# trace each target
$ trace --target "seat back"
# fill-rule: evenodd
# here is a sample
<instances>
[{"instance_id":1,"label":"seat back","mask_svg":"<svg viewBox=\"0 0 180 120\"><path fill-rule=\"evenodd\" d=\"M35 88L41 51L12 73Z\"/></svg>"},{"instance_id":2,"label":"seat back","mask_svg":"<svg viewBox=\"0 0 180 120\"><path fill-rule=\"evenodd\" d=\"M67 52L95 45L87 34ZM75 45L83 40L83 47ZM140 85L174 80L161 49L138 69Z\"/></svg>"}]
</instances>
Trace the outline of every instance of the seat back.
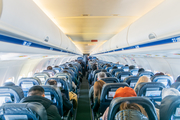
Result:
<instances>
[{"instance_id":1,"label":"seat back","mask_svg":"<svg viewBox=\"0 0 180 120\"><path fill-rule=\"evenodd\" d=\"M166 96L162 101L160 107L160 120L179 120L180 118L180 96L168 95L170 96Z\"/></svg>"},{"instance_id":2,"label":"seat back","mask_svg":"<svg viewBox=\"0 0 180 120\"><path fill-rule=\"evenodd\" d=\"M113 77L115 77L116 72L123 72L123 69L112 69L111 72L110 72Z\"/></svg>"},{"instance_id":3,"label":"seat back","mask_svg":"<svg viewBox=\"0 0 180 120\"><path fill-rule=\"evenodd\" d=\"M107 83L104 85L103 86L101 93L100 101L100 105L99 109L100 115L102 115L106 109L110 104L110 103L114 96L116 91L118 88L128 86L128 84L126 83Z\"/></svg>"},{"instance_id":4,"label":"seat back","mask_svg":"<svg viewBox=\"0 0 180 120\"><path fill-rule=\"evenodd\" d=\"M66 80L59 78L51 78L47 79L47 81L45 83L45 85L48 85L48 81L51 80L56 80L57 84L57 87L60 87L62 93L64 93L69 100L69 93L70 89L68 85L68 82Z\"/></svg>"},{"instance_id":5,"label":"seat back","mask_svg":"<svg viewBox=\"0 0 180 120\"><path fill-rule=\"evenodd\" d=\"M123 71L129 71L129 66L122 66Z\"/></svg>"},{"instance_id":6,"label":"seat back","mask_svg":"<svg viewBox=\"0 0 180 120\"><path fill-rule=\"evenodd\" d=\"M131 69L130 72L131 72L133 76L137 76L138 72L139 69L137 68L133 69Z\"/></svg>"},{"instance_id":7,"label":"seat back","mask_svg":"<svg viewBox=\"0 0 180 120\"><path fill-rule=\"evenodd\" d=\"M50 76L49 73L45 72L39 72L41 73L36 73L32 76L35 77L36 77L40 79L43 86L45 82Z\"/></svg>"},{"instance_id":8,"label":"seat back","mask_svg":"<svg viewBox=\"0 0 180 120\"><path fill-rule=\"evenodd\" d=\"M174 88L178 90L179 92L180 90L180 82L176 82L172 84L171 87L172 88Z\"/></svg>"},{"instance_id":9,"label":"seat back","mask_svg":"<svg viewBox=\"0 0 180 120\"><path fill-rule=\"evenodd\" d=\"M155 101L161 101L162 99L162 95L161 95L163 87L164 88L165 88L164 84L160 83L150 82L142 82L144 83L139 83L136 88L135 91L137 94L137 96L145 96L149 98L150 100Z\"/></svg>"},{"instance_id":10,"label":"seat back","mask_svg":"<svg viewBox=\"0 0 180 120\"><path fill-rule=\"evenodd\" d=\"M114 75L121 81L122 81L127 77L131 76L133 74L131 72L125 71L123 72L118 72Z\"/></svg>"},{"instance_id":11,"label":"seat back","mask_svg":"<svg viewBox=\"0 0 180 120\"><path fill-rule=\"evenodd\" d=\"M21 78L18 82L18 84L22 89L24 93L24 96L27 97L28 92L31 87L35 85L42 85L40 79L36 77L25 77Z\"/></svg>"},{"instance_id":12,"label":"seat back","mask_svg":"<svg viewBox=\"0 0 180 120\"><path fill-rule=\"evenodd\" d=\"M166 88L169 88L171 86L172 82L171 83L172 80L170 76L164 75L157 75L159 76L155 76L151 77L151 81L154 82L159 82L164 84Z\"/></svg>"},{"instance_id":13,"label":"seat back","mask_svg":"<svg viewBox=\"0 0 180 120\"><path fill-rule=\"evenodd\" d=\"M130 87L134 89L135 86L137 82L140 77L141 76L128 76L130 77L126 77L124 80L124 82L126 82Z\"/></svg>"},{"instance_id":14,"label":"seat back","mask_svg":"<svg viewBox=\"0 0 180 120\"><path fill-rule=\"evenodd\" d=\"M106 77L108 78L103 78L102 80L107 83L118 83L119 81L117 78L113 77Z\"/></svg>"},{"instance_id":15,"label":"seat back","mask_svg":"<svg viewBox=\"0 0 180 120\"><path fill-rule=\"evenodd\" d=\"M56 74L55 70L43 70L43 72L48 72L50 76L51 77L55 75Z\"/></svg>"},{"instance_id":16,"label":"seat back","mask_svg":"<svg viewBox=\"0 0 180 120\"><path fill-rule=\"evenodd\" d=\"M137 77L138 76L147 76L148 78L152 78L150 77L154 76L154 73L149 71L146 71L138 73Z\"/></svg>"},{"instance_id":17,"label":"seat back","mask_svg":"<svg viewBox=\"0 0 180 120\"><path fill-rule=\"evenodd\" d=\"M147 113L149 120L158 120L154 105L153 104L148 98L140 97L120 97L116 98L111 101L108 113L107 119L110 120L114 120L116 113L120 111L119 110L120 104L126 101L129 101L131 103L136 103L140 105L144 108Z\"/></svg>"},{"instance_id":18,"label":"seat back","mask_svg":"<svg viewBox=\"0 0 180 120\"><path fill-rule=\"evenodd\" d=\"M57 71L55 72L58 73L62 70L60 67L53 67L53 70Z\"/></svg>"},{"instance_id":19,"label":"seat back","mask_svg":"<svg viewBox=\"0 0 180 120\"><path fill-rule=\"evenodd\" d=\"M72 77L67 73L55 73L57 74L53 77L55 77L63 79L68 82L68 85L71 92L72 90Z\"/></svg>"},{"instance_id":20,"label":"seat back","mask_svg":"<svg viewBox=\"0 0 180 120\"><path fill-rule=\"evenodd\" d=\"M106 69L108 73L112 68L113 67L108 67Z\"/></svg>"},{"instance_id":21,"label":"seat back","mask_svg":"<svg viewBox=\"0 0 180 120\"><path fill-rule=\"evenodd\" d=\"M47 120L47 114L45 109L43 105L37 102L32 102L30 103L16 103L8 104L4 104L1 106L0 107L0 119L3 120Z\"/></svg>"},{"instance_id":22,"label":"seat back","mask_svg":"<svg viewBox=\"0 0 180 120\"><path fill-rule=\"evenodd\" d=\"M20 101L24 96L24 94L21 88L22 87L16 86L3 86L1 87L0 88L0 106L4 103L19 103Z\"/></svg>"},{"instance_id":23,"label":"seat back","mask_svg":"<svg viewBox=\"0 0 180 120\"><path fill-rule=\"evenodd\" d=\"M59 87L51 85L45 85L41 87L45 88L44 89L45 93L45 97L52 101L55 106L56 106L58 110L60 115L63 116L63 103L61 91Z\"/></svg>"}]
</instances>

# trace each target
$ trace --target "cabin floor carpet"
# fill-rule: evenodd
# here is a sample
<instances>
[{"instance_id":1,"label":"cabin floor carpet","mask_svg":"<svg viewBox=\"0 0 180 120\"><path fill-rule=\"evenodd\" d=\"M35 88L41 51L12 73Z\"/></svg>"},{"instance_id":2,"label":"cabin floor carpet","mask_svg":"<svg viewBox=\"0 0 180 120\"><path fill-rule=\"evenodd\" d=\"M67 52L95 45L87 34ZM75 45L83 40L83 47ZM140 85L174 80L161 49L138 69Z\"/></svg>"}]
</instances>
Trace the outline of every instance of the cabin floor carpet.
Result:
<instances>
[{"instance_id":1,"label":"cabin floor carpet","mask_svg":"<svg viewBox=\"0 0 180 120\"><path fill-rule=\"evenodd\" d=\"M88 96L89 92L88 81L87 82L86 77L84 77L80 86L80 90L79 94L78 105L77 111L76 120L91 120L90 104L89 98Z\"/></svg>"}]
</instances>

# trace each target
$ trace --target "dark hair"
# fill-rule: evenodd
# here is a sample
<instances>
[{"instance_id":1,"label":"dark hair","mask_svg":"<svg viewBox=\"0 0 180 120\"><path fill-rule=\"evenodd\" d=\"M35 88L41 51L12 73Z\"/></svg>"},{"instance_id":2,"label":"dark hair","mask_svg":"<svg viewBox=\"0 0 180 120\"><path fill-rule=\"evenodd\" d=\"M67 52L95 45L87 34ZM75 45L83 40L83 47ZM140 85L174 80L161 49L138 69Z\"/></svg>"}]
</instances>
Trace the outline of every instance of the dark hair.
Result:
<instances>
[{"instance_id":1,"label":"dark hair","mask_svg":"<svg viewBox=\"0 0 180 120\"><path fill-rule=\"evenodd\" d=\"M53 79L52 80L48 80L48 82L46 82L50 85L57 85L57 81Z\"/></svg>"},{"instance_id":2,"label":"dark hair","mask_svg":"<svg viewBox=\"0 0 180 120\"><path fill-rule=\"evenodd\" d=\"M146 71L143 69L145 68L140 68L138 71L138 73Z\"/></svg>"},{"instance_id":3,"label":"dark hair","mask_svg":"<svg viewBox=\"0 0 180 120\"><path fill-rule=\"evenodd\" d=\"M33 86L29 89L28 94L28 96L32 96L36 95L41 96L44 94L44 90L43 87L39 86L40 85L36 85L34 86Z\"/></svg>"},{"instance_id":4,"label":"dark hair","mask_svg":"<svg viewBox=\"0 0 180 120\"><path fill-rule=\"evenodd\" d=\"M70 73L68 71L64 70L63 73Z\"/></svg>"},{"instance_id":5,"label":"dark hair","mask_svg":"<svg viewBox=\"0 0 180 120\"><path fill-rule=\"evenodd\" d=\"M111 69L119 69L117 68L119 67L115 66Z\"/></svg>"},{"instance_id":6,"label":"dark hair","mask_svg":"<svg viewBox=\"0 0 180 120\"><path fill-rule=\"evenodd\" d=\"M69 67L73 67L73 65L71 64L69 64Z\"/></svg>"},{"instance_id":7,"label":"dark hair","mask_svg":"<svg viewBox=\"0 0 180 120\"><path fill-rule=\"evenodd\" d=\"M93 64L92 69L93 71L97 69L97 68L96 64Z\"/></svg>"},{"instance_id":8,"label":"dark hair","mask_svg":"<svg viewBox=\"0 0 180 120\"><path fill-rule=\"evenodd\" d=\"M180 82L180 76L178 76L176 80L176 82Z\"/></svg>"},{"instance_id":9,"label":"dark hair","mask_svg":"<svg viewBox=\"0 0 180 120\"><path fill-rule=\"evenodd\" d=\"M103 69L102 68L101 72L107 72L107 70Z\"/></svg>"},{"instance_id":10,"label":"dark hair","mask_svg":"<svg viewBox=\"0 0 180 120\"><path fill-rule=\"evenodd\" d=\"M52 70L52 66L48 66L47 69L48 70Z\"/></svg>"},{"instance_id":11,"label":"dark hair","mask_svg":"<svg viewBox=\"0 0 180 120\"><path fill-rule=\"evenodd\" d=\"M164 73L160 72L158 73L157 73L153 76L164 75Z\"/></svg>"},{"instance_id":12,"label":"dark hair","mask_svg":"<svg viewBox=\"0 0 180 120\"><path fill-rule=\"evenodd\" d=\"M129 66L127 63L125 66Z\"/></svg>"},{"instance_id":13,"label":"dark hair","mask_svg":"<svg viewBox=\"0 0 180 120\"><path fill-rule=\"evenodd\" d=\"M134 65L130 65L129 67L130 71L131 69L135 69L135 66Z\"/></svg>"},{"instance_id":14,"label":"dark hair","mask_svg":"<svg viewBox=\"0 0 180 120\"><path fill-rule=\"evenodd\" d=\"M67 70L70 69L66 67L63 69Z\"/></svg>"},{"instance_id":15,"label":"dark hair","mask_svg":"<svg viewBox=\"0 0 180 120\"><path fill-rule=\"evenodd\" d=\"M60 66L55 66L55 68L58 68Z\"/></svg>"},{"instance_id":16,"label":"dark hair","mask_svg":"<svg viewBox=\"0 0 180 120\"><path fill-rule=\"evenodd\" d=\"M110 63L109 65L108 63L106 67L111 67Z\"/></svg>"}]
</instances>

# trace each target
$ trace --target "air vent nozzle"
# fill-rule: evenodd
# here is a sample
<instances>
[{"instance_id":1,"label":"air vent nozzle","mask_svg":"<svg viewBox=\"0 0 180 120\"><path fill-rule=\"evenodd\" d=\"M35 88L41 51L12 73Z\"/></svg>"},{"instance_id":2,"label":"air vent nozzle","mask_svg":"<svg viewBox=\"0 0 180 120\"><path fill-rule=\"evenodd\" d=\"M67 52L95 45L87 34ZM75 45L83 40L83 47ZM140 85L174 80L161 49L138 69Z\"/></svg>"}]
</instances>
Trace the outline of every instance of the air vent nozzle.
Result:
<instances>
[{"instance_id":1,"label":"air vent nozzle","mask_svg":"<svg viewBox=\"0 0 180 120\"><path fill-rule=\"evenodd\" d=\"M148 36L150 40L152 39L156 39L156 37L157 37L155 33L150 33L149 36Z\"/></svg>"}]
</instances>

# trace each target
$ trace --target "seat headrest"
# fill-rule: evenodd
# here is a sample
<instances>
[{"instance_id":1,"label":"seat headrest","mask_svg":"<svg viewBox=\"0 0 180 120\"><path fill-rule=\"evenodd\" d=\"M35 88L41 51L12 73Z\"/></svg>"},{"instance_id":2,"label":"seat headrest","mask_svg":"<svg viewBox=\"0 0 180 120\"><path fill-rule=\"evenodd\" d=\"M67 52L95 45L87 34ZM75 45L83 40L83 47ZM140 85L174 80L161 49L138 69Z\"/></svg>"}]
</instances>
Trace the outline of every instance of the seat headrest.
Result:
<instances>
[{"instance_id":1,"label":"seat headrest","mask_svg":"<svg viewBox=\"0 0 180 120\"><path fill-rule=\"evenodd\" d=\"M119 80L123 80L127 77L132 75L132 73L127 71L123 71L125 72L118 72L117 71L116 76Z\"/></svg>"},{"instance_id":2,"label":"seat headrest","mask_svg":"<svg viewBox=\"0 0 180 120\"><path fill-rule=\"evenodd\" d=\"M155 75L154 74L154 73L149 71L146 71L138 73L137 77L138 76L146 76L150 78Z\"/></svg>"},{"instance_id":3,"label":"seat headrest","mask_svg":"<svg viewBox=\"0 0 180 120\"><path fill-rule=\"evenodd\" d=\"M120 105L122 102L129 101L131 103L136 103L142 106L145 110L146 111L149 118L149 120L158 120L154 105L153 104L148 98L140 97L120 97L116 98L112 100L109 108L108 117L107 116L108 120L114 120L115 115L119 110Z\"/></svg>"},{"instance_id":4,"label":"seat headrest","mask_svg":"<svg viewBox=\"0 0 180 120\"><path fill-rule=\"evenodd\" d=\"M171 87L172 88L174 88L180 91L180 82L176 82L172 84Z\"/></svg>"},{"instance_id":5,"label":"seat headrest","mask_svg":"<svg viewBox=\"0 0 180 120\"><path fill-rule=\"evenodd\" d=\"M170 120L172 116L173 116L178 119L180 119L180 112L179 114L180 108L180 96L168 95L170 96L166 96L161 102L160 109L160 116L161 120Z\"/></svg>"},{"instance_id":6,"label":"seat headrest","mask_svg":"<svg viewBox=\"0 0 180 120\"><path fill-rule=\"evenodd\" d=\"M164 84L165 86L170 87L172 83L172 78L170 76L164 75L159 75L155 76L152 76L151 79L152 82L160 82Z\"/></svg>"},{"instance_id":7,"label":"seat headrest","mask_svg":"<svg viewBox=\"0 0 180 120\"><path fill-rule=\"evenodd\" d=\"M115 83L119 82L117 78L113 77L106 77L108 78L103 78L102 80L107 83Z\"/></svg>"},{"instance_id":8,"label":"seat headrest","mask_svg":"<svg viewBox=\"0 0 180 120\"><path fill-rule=\"evenodd\" d=\"M135 85L140 77L141 76L128 76L130 77L126 77L124 80L124 82L128 83L128 85L132 88L133 87L134 89Z\"/></svg>"},{"instance_id":9,"label":"seat headrest","mask_svg":"<svg viewBox=\"0 0 180 120\"><path fill-rule=\"evenodd\" d=\"M1 106L0 107L0 116L1 120L3 118L13 119L12 118L20 119L24 118L24 120L28 119L29 117L29 119L38 120L47 120L47 114L45 109L43 105L39 103L35 102L30 102L32 103L12 103L10 104L6 103Z\"/></svg>"}]
</instances>

